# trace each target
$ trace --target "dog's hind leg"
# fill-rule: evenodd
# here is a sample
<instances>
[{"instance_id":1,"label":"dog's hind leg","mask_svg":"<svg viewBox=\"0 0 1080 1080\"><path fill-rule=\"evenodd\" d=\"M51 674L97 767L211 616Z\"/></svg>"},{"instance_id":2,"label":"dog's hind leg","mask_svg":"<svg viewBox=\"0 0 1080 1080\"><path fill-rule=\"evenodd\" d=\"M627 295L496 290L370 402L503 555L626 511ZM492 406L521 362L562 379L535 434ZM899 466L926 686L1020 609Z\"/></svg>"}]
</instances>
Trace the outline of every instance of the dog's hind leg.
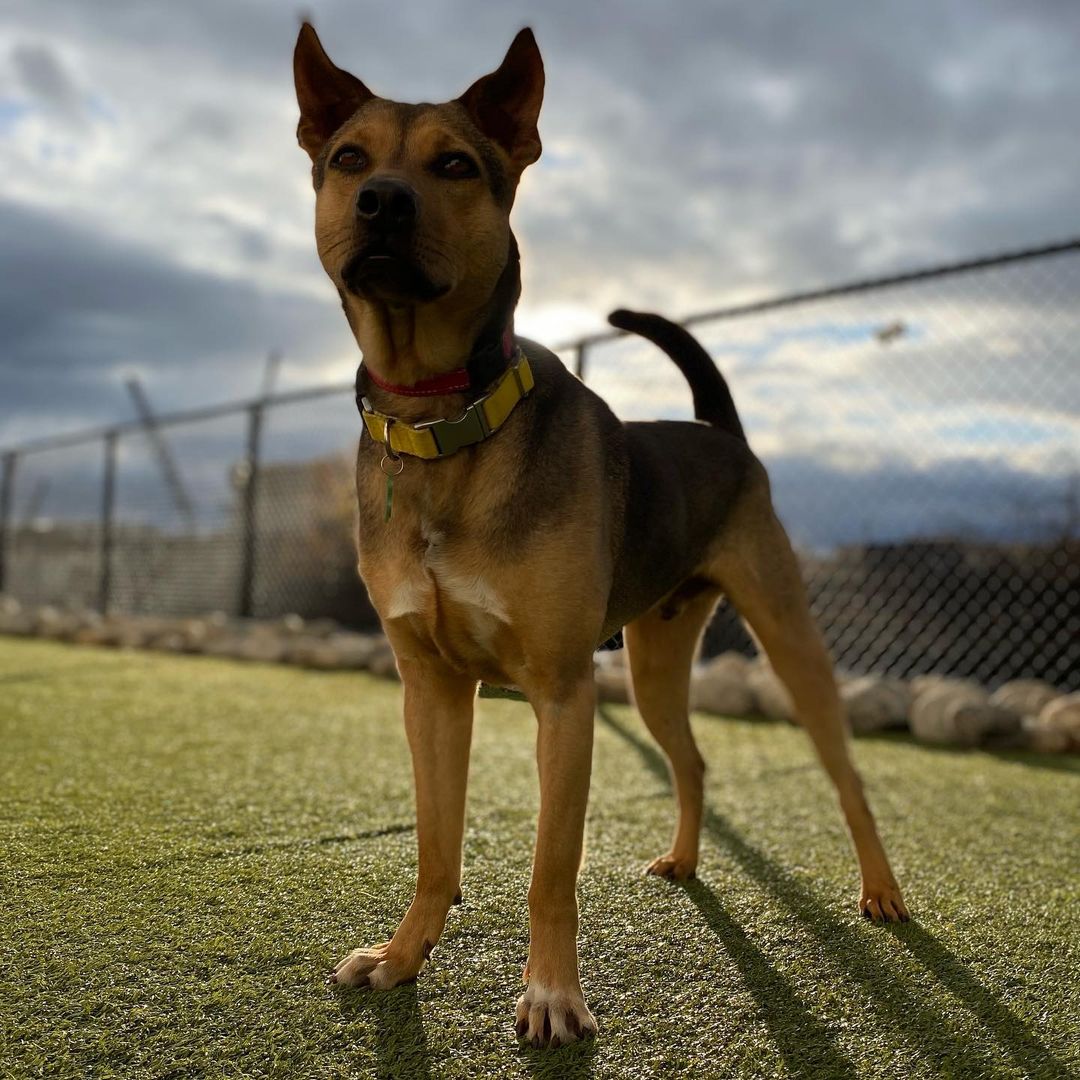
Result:
<instances>
[{"instance_id":1,"label":"dog's hind leg","mask_svg":"<svg viewBox=\"0 0 1080 1080\"><path fill-rule=\"evenodd\" d=\"M674 837L669 851L653 860L646 869L649 874L682 880L692 877L697 866L703 798L704 763L693 737L689 719L689 689L691 668L704 628L716 604L719 590L713 588L691 600L675 613L666 612L662 604L626 626L625 631L634 699L645 723L668 758L678 804L678 815Z\"/></svg>"},{"instance_id":2,"label":"dog's hind leg","mask_svg":"<svg viewBox=\"0 0 1080 1080\"><path fill-rule=\"evenodd\" d=\"M850 758L842 708L829 656L810 614L800 570L786 534L772 509L767 482L763 475L755 483L749 484L725 529L709 570L754 632L776 672L793 696L797 720L808 732L823 766L835 785L863 875L859 910L873 920L904 921L909 916L887 859L863 792L862 782Z\"/></svg>"}]
</instances>

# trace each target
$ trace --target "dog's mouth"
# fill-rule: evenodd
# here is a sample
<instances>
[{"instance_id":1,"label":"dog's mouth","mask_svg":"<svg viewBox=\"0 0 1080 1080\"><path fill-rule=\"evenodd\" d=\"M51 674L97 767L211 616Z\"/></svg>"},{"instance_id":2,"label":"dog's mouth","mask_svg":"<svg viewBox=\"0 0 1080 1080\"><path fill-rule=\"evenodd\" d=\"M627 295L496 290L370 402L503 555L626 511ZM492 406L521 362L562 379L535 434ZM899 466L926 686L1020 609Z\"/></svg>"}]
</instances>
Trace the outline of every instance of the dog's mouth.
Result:
<instances>
[{"instance_id":1,"label":"dog's mouth","mask_svg":"<svg viewBox=\"0 0 1080 1080\"><path fill-rule=\"evenodd\" d=\"M400 303L432 301L446 294L450 287L436 283L422 269L411 254L395 250L383 241L367 245L348 259L342 270L342 279L348 290L363 298Z\"/></svg>"}]
</instances>

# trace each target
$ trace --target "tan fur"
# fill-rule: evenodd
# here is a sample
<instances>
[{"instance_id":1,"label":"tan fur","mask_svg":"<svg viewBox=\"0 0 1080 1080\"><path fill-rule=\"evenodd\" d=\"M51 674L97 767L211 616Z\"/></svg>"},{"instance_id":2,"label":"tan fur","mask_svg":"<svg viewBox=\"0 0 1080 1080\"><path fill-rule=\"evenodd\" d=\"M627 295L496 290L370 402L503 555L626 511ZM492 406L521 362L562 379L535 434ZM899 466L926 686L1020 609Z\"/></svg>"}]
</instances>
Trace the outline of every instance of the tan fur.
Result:
<instances>
[{"instance_id":1,"label":"tan fur","mask_svg":"<svg viewBox=\"0 0 1080 1080\"><path fill-rule=\"evenodd\" d=\"M506 249L510 229L506 212L473 186L443 184L426 174L422 165L438 153L461 146L460 123L454 110L436 107L412 119L394 103L376 100L368 104L334 136L333 146L360 143L380 165L382 176L407 176L424 204L425 224L418 246L421 263L437 282L450 286L448 298L417 307L399 308L364 301L346 293L345 306L350 325L367 362L378 374L403 384L458 367L471 348L483 309L503 265L496 254ZM316 198L316 240L321 262L333 282L341 289L341 253L352 241L352 196L356 187L352 177L329 170ZM426 418L431 416L431 402L424 402Z\"/></svg>"},{"instance_id":2,"label":"tan fur","mask_svg":"<svg viewBox=\"0 0 1080 1080\"><path fill-rule=\"evenodd\" d=\"M746 618L796 701L799 716L836 786L863 872L862 911L878 919L907 917L847 751L839 701L827 655L811 621L795 558L772 509L764 471L756 464L726 487L733 505L700 558L687 556L670 604L661 596L633 607L650 589L620 581L630 520L627 454L618 423L602 403L551 360L536 362L537 390L489 441L439 461L406 460L394 483L393 520L381 519L387 480L379 464L383 448L362 442L356 479L360 513L360 571L396 656L404 690L404 715L415 773L419 870L414 900L390 942L349 953L330 978L337 983L385 988L416 976L438 939L461 882L461 852L473 700L478 680L521 687L536 712L541 804L529 900L530 936L526 990L517 1004L517 1031L538 1045L558 1045L595 1032L578 972L576 887L590 779L595 701L592 655L597 643L624 621L636 704L670 761L680 809L672 847L648 866L651 873L685 879L697 868L704 766L690 730L687 686L700 637L722 589ZM530 33L519 34L499 71L478 81L455 103L418 107L385 101L330 63L309 26L303 29L296 54L301 142L314 161L317 243L322 264L337 287L367 368L385 380L408 385L461 367L489 313L491 298L508 265L509 211L522 169L540 153L535 126L543 84L542 66ZM350 288L345 270L365 239L355 211L358 187L370 175L408 183L420 206L410 258L443 293L431 301L382 300ZM452 416L463 407L460 396L417 398L371 388L376 408L407 421ZM437 155L466 149L484 161L482 182L447 182L431 173ZM560 438L544 460L529 460L533 424L559 424ZM337 148L356 145L370 162L361 176L328 165ZM672 436L672 461L705 445L700 427L684 424ZM744 443L728 442L731 463L753 461ZM540 412L543 393L557 394L558 411Z\"/></svg>"},{"instance_id":3,"label":"tan fur","mask_svg":"<svg viewBox=\"0 0 1080 1080\"><path fill-rule=\"evenodd\" d=\"M805 728L824 767L836 788L862 872L861 910L874 920L905 920L908 914L884 851L858 775L850 759L841 704L829 656L810 614L802 578L787 536L772 508L767 481L763 474L749 486L711 557L708 568L751 628L775 670L792 695L798 721Z\"/></svg>"},{"instance_id":4,"label":"tan fur","mask_svg":"<svg viewBox=\"0 0 1080 1080\"><path fill-rule=\"evenodd\" d=\"M677 826L670 850L649 863L648 873L680 880L693 876L697 867L699 838L702 815L704 764L693 737L689 720L689 692L691 668L703 631L717 603L718 592L713 590L689 602L675 619L665 619L656 607L624 629L635 703L651 733L668 757L678 802Z\"/></svg>"}]
</instances>

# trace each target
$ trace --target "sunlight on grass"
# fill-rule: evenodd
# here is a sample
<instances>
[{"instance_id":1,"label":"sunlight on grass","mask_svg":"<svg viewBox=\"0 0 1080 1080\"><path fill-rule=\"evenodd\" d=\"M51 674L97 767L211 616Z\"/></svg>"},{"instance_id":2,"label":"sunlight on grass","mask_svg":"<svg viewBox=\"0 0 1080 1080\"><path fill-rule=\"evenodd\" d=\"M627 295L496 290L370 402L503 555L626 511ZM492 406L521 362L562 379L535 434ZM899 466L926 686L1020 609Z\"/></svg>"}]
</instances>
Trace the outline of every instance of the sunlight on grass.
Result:
<instances>
[{"instance_id":1,"label":"sunlight on grass","mask_svg":"<svg viewBox=\"0 0 1080 1080\"><path fill-rule=\"evenodd\" d=\"M0 890L0 1076L11 1077L859 1077L1067 1077L1080 1068L1076 840L1080 819L1080 764L1076 760L939 751L898 739L859 742L857 755L916 922L894 930L873 927L856 918L857 875L832 795L801 732L780 725L699 718L696 725L710 773L700 880L683 887L642 876L641 866L665 846L674 815L663 762L631 710L609 707L599 718L587 857L581 881L583 982L601 1031L596 1043L545 1054L520 1047L510 1026L528 941L525 899L537 800L531 712L516 702L480 701L471 779L463 906L452 911L444 937L418 982L383 995L324 987L324 973L345 950L387 938L409 900L415 862L411 778L395 686L368 677L0 640L0 832L4 853Z\"/></svg>"}]
</instances>

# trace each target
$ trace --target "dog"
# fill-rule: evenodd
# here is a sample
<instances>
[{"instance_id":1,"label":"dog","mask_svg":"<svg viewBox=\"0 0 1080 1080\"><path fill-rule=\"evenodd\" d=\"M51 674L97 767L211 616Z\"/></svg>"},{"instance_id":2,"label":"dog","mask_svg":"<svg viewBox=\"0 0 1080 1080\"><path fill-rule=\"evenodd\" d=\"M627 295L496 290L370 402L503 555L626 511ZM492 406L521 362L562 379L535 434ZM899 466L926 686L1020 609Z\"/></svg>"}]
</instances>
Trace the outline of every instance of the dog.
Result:
<instances>
[{"instance_id":1,"label":"dog","mask_svg":"<svg viewBox=\"0 0 1080 1080\"><path fill-rule=\"evenodd\" d=\"M329 59L311 25L303 23L294 54L299 142L312 161L317 249L363 357L356 381L364 429L358 453L359 570L397 660L415 779L418 873L414 898L390 942L350 952L329 975L332 984L386 989L416 977L441 936L449 909L460 897L462 843L473 706L479 682L520 688L535 710L541 803L528 903L530 942L515 1030L534 1045L559 1046L596 1033L579 978L577 884L590 779L596 699L593 656L599 644L624 627L634 698L641 715L668 758L677 794L678 821L670 848L649 864L647 872L681 881L696 872L705 767L688 723L688 680L700 638L722 594L739 611L793 697L798 716L836 788L861 869L860 911L876 921L909 918L848 752L844 721L830 660L810 615L797 561L772 507L766 471L750 450L729 390L710 357L687 331L658 316L616 311L610 322L651 340L671 357L691 386L696 422L623 423L550 352L513 332L521 265L509 218L521 174L542 153L537 124L544 88L544 65L531 30L518 33L500 66L447 104L404 104L379 97Z\"/></svg>"}]
</instances>

